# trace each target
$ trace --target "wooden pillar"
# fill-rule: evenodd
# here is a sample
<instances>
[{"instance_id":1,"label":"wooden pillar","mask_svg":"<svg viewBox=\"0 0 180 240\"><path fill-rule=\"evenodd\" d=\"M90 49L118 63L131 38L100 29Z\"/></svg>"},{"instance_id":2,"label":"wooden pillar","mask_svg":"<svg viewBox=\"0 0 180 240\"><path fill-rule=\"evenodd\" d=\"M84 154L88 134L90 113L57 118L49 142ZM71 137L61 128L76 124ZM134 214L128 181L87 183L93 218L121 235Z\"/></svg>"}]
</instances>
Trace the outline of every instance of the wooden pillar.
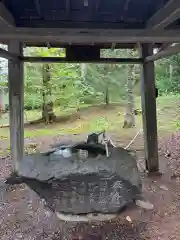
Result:
<instances>
[{"instance_id":1,"label":"wooden pillar","mask_svg":"<svg viewBox=\"0 0 180 240\"><path fill-rule=\"evenodd\" d=\"M149 172L155 172L159 170L158 153L157 129L156 103L155 76L155 69L153 60L148 62L144 62L142 65L141 78L141 95L142 103L143 125L144 135L145 153L146 167ZM153 54L153 48L151 44L146 43L141 45L141 54L143 59Z\"/></svg>"},{"instance_id":2,"label":"wooden pillar","mask_svg":"<svg viewBox=\"0 0 180 240\"><path fill-rule=\"evenodd\" d=\"M24 65L22 61L18 60L9 60L8 65L8 74L9 96L9 107L10 113L9 117L10 125L10 141L11 155L14 171L18 172L19 164L20 162L24 153L24 73L23 75L24 69ZM15 40L11 40L13 41L10 41L8 47L8 51L13 54L22 55L22 46L20 42Z\"/></svg>"}]
</instances>

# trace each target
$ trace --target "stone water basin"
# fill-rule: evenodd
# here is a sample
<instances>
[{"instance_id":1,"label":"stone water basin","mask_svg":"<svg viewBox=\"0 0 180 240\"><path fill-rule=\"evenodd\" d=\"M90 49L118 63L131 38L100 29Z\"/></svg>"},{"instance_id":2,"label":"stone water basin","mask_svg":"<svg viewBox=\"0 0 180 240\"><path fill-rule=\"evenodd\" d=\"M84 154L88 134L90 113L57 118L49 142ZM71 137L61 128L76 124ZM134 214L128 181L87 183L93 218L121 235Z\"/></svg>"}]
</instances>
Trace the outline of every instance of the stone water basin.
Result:
<instances>
[{"instance_id":1,"label":"stone water basin","mask_svg":"<svg viewBox=\"0 0 180 240\"><path fill-rule=\"evenodd\" d=\"M141 197L141 179L137 167L135 158L129 151L119 147L110 148L110 156L106 157L101 148L101 154L97 154L97 156L90 156L83 160L79 158L78 151L73 151L72 156L65 157L54 152L32 154L24 157L19 168L18 176L21 181L26 183L30 188L38 194L40 198L45 200L46 206L48 206L51 211L55 212L59 219L67 221L101 221L112 219L123 210L122 209Z\"/></svg>"}]
</instances>

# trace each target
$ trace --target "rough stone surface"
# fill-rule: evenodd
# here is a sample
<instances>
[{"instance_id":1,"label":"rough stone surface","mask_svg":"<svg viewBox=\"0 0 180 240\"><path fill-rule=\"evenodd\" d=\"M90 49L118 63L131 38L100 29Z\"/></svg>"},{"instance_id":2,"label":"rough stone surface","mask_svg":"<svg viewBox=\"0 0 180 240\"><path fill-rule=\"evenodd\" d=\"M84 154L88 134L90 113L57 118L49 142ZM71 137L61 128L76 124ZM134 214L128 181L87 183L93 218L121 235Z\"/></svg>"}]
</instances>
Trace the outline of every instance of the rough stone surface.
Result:
<instances>
[{"instance_id":1,"label":"rough stone surface","mask_svg":"<svg viewBox=\"0 0 180 240\"><path fill-rule=\"evenodd\" d=\"M22 176L21 177L40 197L44 199L51 210L64 213L79 214L83 214L96 212L109 213L115 213L119 211L134 200L138 199L141 192L141 182L136 163L136 160L129 151L122 148L112 148L110 152L110 157L107 158L105 155L99 155L96 157L90 157L86 159L80 160L77 153L73 153L71 157L67 158L55 154L54 152L46 154L34 154L24 157L18 174Z\"/></svg>"}]
</instances>

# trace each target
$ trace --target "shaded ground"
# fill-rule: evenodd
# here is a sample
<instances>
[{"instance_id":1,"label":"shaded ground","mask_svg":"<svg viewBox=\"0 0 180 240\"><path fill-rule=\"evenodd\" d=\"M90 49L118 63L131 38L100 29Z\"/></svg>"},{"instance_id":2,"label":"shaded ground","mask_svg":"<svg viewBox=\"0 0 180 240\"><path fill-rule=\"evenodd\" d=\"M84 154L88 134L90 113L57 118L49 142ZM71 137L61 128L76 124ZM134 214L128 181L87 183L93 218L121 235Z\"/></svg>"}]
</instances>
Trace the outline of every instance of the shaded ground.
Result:
<instances>
[{"instance_id":1,"label":"shaded ground","mask_svg":"<svg viewBox=\"0 0 180 240\"><path fill-rule=\"evenodd\" d=\"M180 196L179 187L179 175L173 176L174 171L178 175L178 168L180 172L180 162L175 161L176 156L171 153L172 158L166 158L165 156L168 147L164 142L160 141L160 156L161 168L164 173L162 177L158 177L148 178L144 176L143 185L144 196L152 203L154 204L154 209L149 211L133 207L123 212L117 220L108 223L87 225L87 224L77 224L62 223L50 212L46 208L37 195L24 184L18 186L8 187L4 184L4 180L9 174L11 170L11 163L9 158L0 159L0 239L5 240L14 240L18 239L31 240L52 239L56 240L67 239L73 239L72 236L75 237L77 232L86 239L99 239L120 240L124 239L128 240L133 239L139 240L148 239L160 239L167 240L180 239L180 224L179 219L180 215L179 200ZM138 148L139 162L142 162L144 153L139 150L142 149L142 138L139 138L135 143L134 148ZM42 151L50 142L52 143L58 141L58 139L43 138L44 142L39 147ZM132 224L126 220L126 216L130 216L132 220ZM163 184L167 187L168 191L161 189ZM74 136L75 139L81 139L85 136ZM130 138L123 139L123 143L128 142ZM112 133L112 138L117 139L117 135ZM118 144L122 145L121 142L116 141ZM100 234L103 238L97 238ZM69 136L70 141L73 136ZM33 138L33 143L36 141Z\"/></svg>"}]
</instances>

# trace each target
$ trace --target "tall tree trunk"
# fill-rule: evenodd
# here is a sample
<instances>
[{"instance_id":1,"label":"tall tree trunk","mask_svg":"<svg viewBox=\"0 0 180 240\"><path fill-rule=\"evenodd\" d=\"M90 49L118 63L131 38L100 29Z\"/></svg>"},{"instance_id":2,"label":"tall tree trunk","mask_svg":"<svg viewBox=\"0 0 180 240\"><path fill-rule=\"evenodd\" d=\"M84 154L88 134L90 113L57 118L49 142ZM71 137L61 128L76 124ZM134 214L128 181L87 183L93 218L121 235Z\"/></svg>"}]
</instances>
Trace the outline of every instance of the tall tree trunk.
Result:
<instances>
[{"instance_id":1,"label":"tall tree trunk","mask_svg":"<svg viewBox=\"0 0 180 240\"><path fill-rule=\"evenodd\" d=\"M83 79L84 81L86 79L87 69L87 64L85 63L81 63L81 76Z\"/></svg>"},{"instance_id":2,"label":"tall tree trunk","mask_svg":"<svg viewBox=\"0 0 180 240\"><path fill-rule=\"evenodd\" d=\"M114 69L115 64L104 64L104 70L107 74L108 75L104 78L105 84L104 99L104 103L107 105L109 105L110 99L110 92L109 90L110 80L108 76L109 70L112 71L112 69Z\"/></svg>"},{"instance_id":3,"label":"tall tree trunk","mask_svg":"<svg viewBox=\"0 0 180 240\"><path fill-rule=\"evenodd\" d=\"M135 65L132 65L132 64L128 66L127 71L128 71L127 74L126 91L126 95L127 97L126 101L127 101L125 112L125 115L123 128L131 128L135 126L134 106L134 95L133 91L134 83L135 69Z\"/></svg>"},{"instance_id":4,"label":"tall tree trunk","mask_svg":"<svg viewBox=\"0 0 180 240\"><path fill-rule=\"evenodd\" d=\"M106 105L109 105L109 88L107 83L105 91L105 97L104 101Z\"/></svg>"},{"instance_id":5,"label":"tall tree trunk","mask_svg":"<svg viewBox=\"0 0 180 240\"><path fill-rule=\"evenodd\" d=\"M56 117L53 111L53 103L51 99L52 92L51 79L51 73L50 75L51 68L49 64L43 64L43 69L42 67L43 73L43 90L42 95L43 99L42 112L42 118L46 124L50 123L54 121L55 121Z\"/></svg>"},{"instance_id":6,"label":"tall tree trunk","mask_svg":"<svg viewBox=\"0 0 180 240\"><path fill-rule=\"evenodd\" d=\"M2 116L4 108L3 103L3 92L4 91L0 90L0 119Z\"/></svg>"},{"instance_id":7,"label":"tall tree trunk","mask_svg":"<svg viewBox=\"0 0 180 240\"><path fill-rule=\"evenodd\" d=\"M172 81L173 73L173 65L171 63L169 66L169 73L170 83Z\"/></svg>"}]
</instances>

